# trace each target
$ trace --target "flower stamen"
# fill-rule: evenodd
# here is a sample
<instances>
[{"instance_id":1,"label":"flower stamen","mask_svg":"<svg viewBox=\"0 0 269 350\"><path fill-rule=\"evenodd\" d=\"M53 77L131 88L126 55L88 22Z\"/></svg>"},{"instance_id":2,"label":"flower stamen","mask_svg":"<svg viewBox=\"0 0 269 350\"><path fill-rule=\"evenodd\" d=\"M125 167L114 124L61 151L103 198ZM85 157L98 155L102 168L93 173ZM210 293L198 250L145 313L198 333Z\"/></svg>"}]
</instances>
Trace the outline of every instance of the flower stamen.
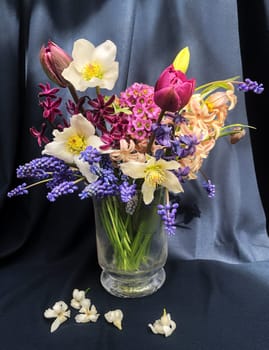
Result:
<instances>
[{"instance_id":1,"label":"flower stamen","mask_svg":"<svg viewBox=\"0 0 269 350\"><path fill-rule=\"evenodd\" d=\"M98 63L92 63L85 65L85 66L82 71L82 76L84 80L88 81L94 78L102 79L104 74L103 70L100 64Z\"/></svg>"},{"instance_id":2,"label":"flower stamen","mask_svg":"<svg viewBox=\"0 0 269 350\"><path fill-rule=\"evenodd\" d=\"M77 134L75 134L71 136L67 139L66 146L69 152L73 154L77 154L77 155L87 147L87 143L86 142L85 137Z\"/></svg>"}]
</instances>

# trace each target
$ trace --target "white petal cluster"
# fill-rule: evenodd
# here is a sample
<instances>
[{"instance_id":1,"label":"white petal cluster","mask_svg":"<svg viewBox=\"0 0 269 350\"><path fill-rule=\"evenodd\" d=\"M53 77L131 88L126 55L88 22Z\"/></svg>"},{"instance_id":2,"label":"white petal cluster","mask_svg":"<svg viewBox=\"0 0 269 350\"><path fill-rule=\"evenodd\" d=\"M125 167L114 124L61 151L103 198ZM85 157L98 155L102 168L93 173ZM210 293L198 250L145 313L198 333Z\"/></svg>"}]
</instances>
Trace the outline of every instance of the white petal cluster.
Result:
<instances>
[{"instance_id":1,"label":"white petal cluster","mask_svg":"<svg viewBox=\"0 0 269 350\"><path fill-rule=\"evenodd\" d=\"M97 312L95 305L91 304L91 300L86 298L81 301L81 307L79 311L79 314L75 316L75 319L77 323L83 323L92 322L96 322L99 316L99 315Z\"/></svg>"},{"instance_id":2,"label":"white petal cluster","mask_svg":"<svg viewBox=\"0 0 269 350\"><path fill-rule=\"evenodd\" d=\"M70 318L70 310L68 310L68 305L63 301L57 301L52 308L47 308L49 309L45 310L44 315L45 318L55 318L55 319L51 325L50 331L53 332L64 322L69 318Z\"/></svg>"},{"instance_id":3,"label":"white petal cluster","mask_svg":"<svg viewBox=\"0 0 269 350\"><path fill-rule=\"evenodd\" d=\"M73 297L71 301L71 306L76 309L79 310L81 307L81 302L86 298L85 295L85 291L83 290L74 289L72 295Z\"/></svg>"},{"instance_id":4,"label":"white petal cluster","mask_svg":"<svg viewBox=\"0 0 269 350\"><path fill-rule=\"evenodd\" d=\"M107 322L111 323L120 330L122 330L122 326L123 312L119 309L115 309L117 310L114 310L107 312L104 316L107 321Z\"/></svg>"},{"instance_id":5,"label":"white petal cluster","mask_svg":"<svg viewBox=\"0 0 269 350\"><path fill-rule=\"evenodd\" d=\"M176 328L176 324L172 319L171 321L171 317L169 313L166 313L166 312L165 308L163 314L160 319L156 320L153 324L154 325L150 324L148 325L151 329L154 334L160 334L165 336L166 337L170 336Z\"/></svg>"}]
</instances>

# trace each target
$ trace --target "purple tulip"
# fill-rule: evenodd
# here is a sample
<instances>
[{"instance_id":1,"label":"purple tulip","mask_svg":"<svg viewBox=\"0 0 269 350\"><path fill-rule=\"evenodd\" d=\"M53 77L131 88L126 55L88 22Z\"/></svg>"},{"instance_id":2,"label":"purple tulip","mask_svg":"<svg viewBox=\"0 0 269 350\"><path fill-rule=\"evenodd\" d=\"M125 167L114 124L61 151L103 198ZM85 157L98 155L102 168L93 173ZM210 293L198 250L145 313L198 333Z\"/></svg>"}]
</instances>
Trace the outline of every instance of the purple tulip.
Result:
<instances>
[{"instance_id":1,"label":"purple tulip","mask_svg":"<svg viewBox=\"0 0 269 350\"><path fill-rule=\"evenodd\" d=\"M66 87L69 83L63 78L61 73L64 69L68 67L72 59L66 52L53 42L49 41L47 46L42 46L40 50L40 61L43 68L47 76L55 83L61 87Z\"/></svg>"},{"instance_id":2,"label":"purple tulip","mask_svg":"<svg viewBox=\"0 0 269 350\"><path fill-rule=\"evenodd\" d=\"M175 70L174 65L170 65L162 72L155 86L154 99L155 104L159 106L164 111L176 112L182 109L188 102L194 91L195 85L195 79L188 80L185 74L180 71Z\"/></svg>"}]
</instances>

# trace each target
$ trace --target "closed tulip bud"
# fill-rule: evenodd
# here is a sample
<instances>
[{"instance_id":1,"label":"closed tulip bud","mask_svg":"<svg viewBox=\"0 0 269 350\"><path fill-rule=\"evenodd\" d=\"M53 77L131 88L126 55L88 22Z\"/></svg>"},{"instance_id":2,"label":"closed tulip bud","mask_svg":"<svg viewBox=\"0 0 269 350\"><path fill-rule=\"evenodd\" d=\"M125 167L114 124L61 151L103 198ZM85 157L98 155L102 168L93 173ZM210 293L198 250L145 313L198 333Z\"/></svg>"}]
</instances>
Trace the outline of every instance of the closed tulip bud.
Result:
<instances>
[{"instance_id":1,"label":"closed tulip bud","mask_svg":"<svg viewBox=\"0 0 269 350\"><path fill-rule=\"evenodd\" d=\"M66 52L53 42L49 41L47 46L42 46L40 50L40 61L43 68L45 72L49 79L61 87L65 87L70 83L62 77L62 71L69 66L72 59Z\"/></svg>"},{"instance_id":2,"label":"closed tulip bud","mask_svg":"<svg viewBox=\"0 0 269 350\"><path fill-rule=\"evenodd\" d=\"M245 129L243 129L239 127L235 127L234 129L233 127L233 132L230 136L230 141L233 145L234 144L238 142L244 137L246 133Z\"/></svg>"},{"instance_id":3,"label":"closed tulip bud","mask_svg":"<svg viewBox=\"0 0 269 350\"><path fill-rule=\"evenodd\" d=\"M183 72L176 70L173 65L170 65L162 72L155 86L154 101L162 110L167 111L174 112L178 111L184 107L188 102L194 91L195 85L195 79L188 80L186 76Z\"/></svg>"}]
</instances>

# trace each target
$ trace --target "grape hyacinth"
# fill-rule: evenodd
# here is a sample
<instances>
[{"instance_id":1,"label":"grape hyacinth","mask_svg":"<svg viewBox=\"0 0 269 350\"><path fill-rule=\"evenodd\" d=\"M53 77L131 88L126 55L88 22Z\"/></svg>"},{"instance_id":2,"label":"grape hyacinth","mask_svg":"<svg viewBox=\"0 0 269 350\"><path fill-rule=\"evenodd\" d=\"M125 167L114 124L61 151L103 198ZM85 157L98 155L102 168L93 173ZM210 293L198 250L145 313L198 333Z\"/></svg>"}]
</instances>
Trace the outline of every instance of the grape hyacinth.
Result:
<instances>
[{"instance_id":1,"label":"grape hyacinth","mask_svg":"<svg viewBox=\"0 0 269 350\"><path fill-rule=\"evenodd\" d=\"M80 153L80 158L85 161L89 163L91 165L95 163L99 163L101 159L101 155L99 151L95 148L91 146L88 146L85 150Z\"/></svg>"},{"instance_id":2,"label":"grape hyacinth","mask_svg":"<svg viewBox=\"0 0 269 350\"><path fill-rule=\"evenodd\" d=\"M128 181L124 181L119 187L119 188L121 199L124 203L127 203L133 198L136 193L136 184L132 184L130 185Z\"/></svg>"},{"instance_id":3,"label":"grape hyacinth","mask_svg":"<svg viewBox=\"0 0 269 350\"><path fill-rule=\"evenodd\" d=\"M208 179L207 181L203 183L203 187L207 192L209 198L213 198L215 195L215 186L216 185L212 184L211 180Z\"/></svg>"},{"instance_id":4,"label":"grape hyacinth","mask_svg":"<svg viewBox=\"0 0 269 350\"><path fill-rule=\"evenodd\" d=\"M176 230L176 225L175 227L177 209L179 206L179 204L177 203L170 204L170 203L165 205L159 204L158 207L158 213L161 217L163 221L165 228L166 232L170 235L174 235Z\"/></svg>"},{"instance_id":5,"label":"grape hyacinth","mask_svg":"<svg viewBox=\"0 0 269 350\"><path fill-rule=\"evenodd\" d=\"M247 78L246 78L244 82L240 83L238 86L238 90L241 91L245 92L252 91L257 94L261 94L264 90L263 84L258 84L257 81L252 81L251 79Z\"/></svg>"},{"instance_id":6,"label":"grape hyacinth","mask_svg":"<svg viewBox=\"0 0 269 350\"><path fill-rule=\"evenodd\" d=\"M26 183L23 183L21 184L12 190L7 193L7 196L10 198L16 196L27 194L28 194L28 190L26 189L27 185Z\"/></svg>"},{"instance_id":7,"label":"grape hyacinth","mask_svg":"<svg viewBox=\"0 0 269 350\"><path fill-rule=\"evenodd\" d=\"M67 181L65 181L56 186L52 189L52 191L47 194L47 199L52 202L53 202L59 197L66 194L71 194L78 190L78 186L72 181L71 182Z\"/></svg>"}]
</instances>

